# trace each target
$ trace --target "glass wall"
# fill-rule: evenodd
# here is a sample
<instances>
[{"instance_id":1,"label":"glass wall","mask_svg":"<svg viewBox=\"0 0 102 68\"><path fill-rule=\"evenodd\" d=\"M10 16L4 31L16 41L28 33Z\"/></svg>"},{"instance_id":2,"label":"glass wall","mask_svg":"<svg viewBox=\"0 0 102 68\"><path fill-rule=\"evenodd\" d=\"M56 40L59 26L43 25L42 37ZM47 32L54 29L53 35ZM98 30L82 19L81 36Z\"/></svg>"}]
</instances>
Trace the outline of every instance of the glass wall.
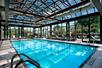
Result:
<instances>
[{"instance_id":1,"label":"glass wall","mask_svg":"<svg viewBox=\"0 0 102 68\"><path fill-rule=\"evenodd\" d=\"M33 28L28 27L24 27L24 38L32 38L33 36Z\"/></svg>"},{"instance_id":2,"label":"glass wall","mask_svg":"<svg viewBox=\"0 0 102 68\"><path fill-rule=\"evenodd\" d=\"M93 17L92 17L81 19L74 21L69 22L69 24L67 23L68 24L64 23L63 23L52 25L51 24L52 28L51 30L52 30L51 32L50 29L50 27L49 26L43 27L42 28L43 37L49 38L48 37L49 34L50 36L49 31L52 33L51 34L50 38L57 39L62 39L60 40L65 39L67 39L67 36L69 38L70 37L69 41L70 40L77 40L90 42L89 41L91 42L92 41L92 37L98 39L96 40L100 40L100 35L99 37L100 31L100 20L99 16L95 16Z\"/></svg>"},{"instance_id":3,"label":"glass wall","mask_svg":"<svg viewBox=\"0 0 102 68\"><path fill-rule=\"evenodd\" d=\"M15 38L32 38L33 36L33 28L29 27L23 27L25 28L18 27L14 26L16 27L12 26L14 27L10 26L8 28L8 39Z\"/></svg>"},{"instance_id":4,"label":"glass wall","mask_svg":"<svg viewBox=\"0 0 102 68\"><path fill-rule=\"evenodd\" d=\"M8 27L8 36L9 40L11 38L20 38L21 36L21 32L19 28L21 27Z\"/></svg>"},{"instance_id":5,"label":"glass wall","mask_svg":"<svg viewBox=\"0 0 102 68\"><path fill-rule=\"evenodd\" d=\"M45 38L50 38L50 26L44 26L46 27L42 27L42 37Z\"/></svg>"},{"instance_id":6,"label":"glass wall","mask_svg":"<svg viewBox=\"0 0 102 68\"><path fill-rule=\"evenodd\" d=\"M70 29L70 40L75 40L76 38L76 21L72 21L70 22L69 23L70 27L69 31Z\"/></svg>"},{"instance_id":7,"label":"glass wall","mask_svg":"<svg viewBox=\"0 0 102 68\"><path fill-rule=\"evenodd\" d=\"M67 37L71 39L68 39L69 40L75 40L80 39L81 41L85 41L89 42L89 41L91 42L96 41L100 41L100 16L93 16L91 17L85 18L74 21L71 21L67 23L66 22L62 23L54 24L54 25L46 26L38 28L35 28L35 31L33 31L33 27L25 27L13 26L9 26L8 29L8 39L15 38L31 38L35 37L39 38L43 37L41 38L50 38L63 40L67 40L67 38ZM4 28L2 25L1 29L2 33L1 31L2 35L2 39L4 39ZM49 27L51 26L51 28Z\"/></svg>"},{"instance_id":8,"label":"glass wall","mask_svg":"<svg viewBox=\"0 0 102 68\"><path fill-rule=\"evenodd\" d=\"M91 17L78 20L76 24L76 29L77 39L82 39L82 41L90 42L88 41L92 42L95 41L96 38L96 41L100 41L100 17L98 16L93 16L95 17Z\"/></svg>"},{"instance_id":9,"label":"glass wall","mask_svg":"<svg viewBox=\"0 0 102 68\"><path fill-rule=\"evenodd\" d=\"M79 21L76 21L76 38L78 39L82 39L82 29L83 27L81 23L81 20L77 20Z\"/></svg>"},{"instance_id":10,"label":"glass wall","mask_svg":"<svg viewBox=\"0 0 102 68\"><path fill-rule=\"evenodd\" d=\"M89 18L84 18L86 19L81 19L77 21L76 26L77 30L76 28L77 34L77 39L82 39L82 41L89 41L89 36L88 38L89 34L89 28L88 28L90 23Z\"/></svg>"},{"instance_id":11,"label":"glass wall","mask_svg":"<svg viewBox=\"0 0 102 68\"><path fill-rule=\"evenodd\" d=\"M52 25L52 37L51 35L52 38L61 39L65 39L66 37L66 23L60 23L62 24L58 24Z\"/></svg>"},{"instance_id":12,"label":"glass wall","mask_svg":"<svg viewBox=\"0 0 102 68\"><path fill-rule=\"evenodd\" d=\"M35 36L34 37L40 38L40 28L36 28L35 31Z\"/></svg>"},{"instance_id":13,"label":"glass wall","mask_svg":"<svg viewBox=\"0 0 102 68\"><path fill-rule=\"evenodd\" d=\"M52 33L51 31L52 36L49 37L53 38L56 37L56 34L54 30L56 25L52 25Z\"/></svg>"},{"instance_id":14,"label":"glass wall","mask_svg":"<svg viewBox=\"0 0 102 68\"><path fill-rule=\"evenodd\" d=\"M96 41L100 41L100 17L98 16L94 17L90 17L90 33L91 39L90 40L94 42L96 38Z\"/></svg>"}]
</instances>

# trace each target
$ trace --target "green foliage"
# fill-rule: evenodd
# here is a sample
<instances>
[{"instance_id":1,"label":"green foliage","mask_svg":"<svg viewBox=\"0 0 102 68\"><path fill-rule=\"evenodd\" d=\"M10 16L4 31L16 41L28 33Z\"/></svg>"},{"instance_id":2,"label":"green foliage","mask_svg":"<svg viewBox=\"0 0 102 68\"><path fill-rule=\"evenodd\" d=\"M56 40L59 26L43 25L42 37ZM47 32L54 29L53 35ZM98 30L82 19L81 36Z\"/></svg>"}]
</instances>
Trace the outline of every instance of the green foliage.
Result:
<instances>
[{"instance_id":1,"label":"green foliage","mask_svg":"<svg viewBox=\"0 0 102 68\"><path fill-rule=\"evenodd\" d=\"M100 21L99 16L95 16L97 17L90 17L90 19L88 18L82 19L77 21L77 31L76 29L77 33L80 33L81 31L82 26L83 28L83 32L87 34L88 32L88 26L90 22L90 32L93 33L99 33L100 31L100 23L99 19Z\"/></svg>"},{"instance_id":2,"label":"green foliage","mask_svg":"<svg viewBox=\"0 0 102 68\"><path fill-rule=\"evenodd\" d=\"M66 28L67 27L63 26L56 25L54 28L54 33L57 35L65 35L66 33Z\"/></svg>"}]
</instances>

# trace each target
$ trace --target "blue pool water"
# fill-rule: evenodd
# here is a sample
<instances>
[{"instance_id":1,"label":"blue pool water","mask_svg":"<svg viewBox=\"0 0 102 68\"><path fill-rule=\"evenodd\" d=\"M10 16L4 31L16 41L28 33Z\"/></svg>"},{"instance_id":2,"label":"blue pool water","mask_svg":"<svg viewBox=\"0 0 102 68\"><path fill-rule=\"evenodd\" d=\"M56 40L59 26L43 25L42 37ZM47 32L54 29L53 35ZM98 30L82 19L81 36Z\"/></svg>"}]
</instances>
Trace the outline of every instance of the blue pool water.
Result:
<instances>
[{"instance_id":1,"label":"blue pool water","mask_svg":"<svg viewBox=\"0 0 102 68\"><path fill-rule=\"evenodd\" d=\"M53 41L43 40L19 40L17 41L18 40L14 41L11 42L13 46L16 50L19 53L23 53L25 54L34 60L35 60L40 64L41 68L79 68L79 66L85 62L89 57L90 56L95 52L96 48L94 47L89 46L85 46L78 44L71 44L60 42ZM28 64L28 68L37 68L32 65L28 63L26 64ZM27 58L21 57L22 59L26 59Z\"/></svg>"}]
</instances>

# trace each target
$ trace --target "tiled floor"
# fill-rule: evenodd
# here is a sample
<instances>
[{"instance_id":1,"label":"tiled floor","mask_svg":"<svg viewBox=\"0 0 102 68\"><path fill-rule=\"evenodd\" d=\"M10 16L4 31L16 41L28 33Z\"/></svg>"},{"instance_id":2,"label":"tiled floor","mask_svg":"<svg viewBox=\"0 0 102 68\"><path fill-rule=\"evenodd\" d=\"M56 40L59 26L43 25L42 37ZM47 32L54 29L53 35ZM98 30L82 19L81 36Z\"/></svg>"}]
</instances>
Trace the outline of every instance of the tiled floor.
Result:
<instances>
[{"instance_id":1,"label":"tiled floor","mask_svg":"<svg viewBox=\"0 0 102 68\"><path fill-rule=\"evenodd\" d=\"M9 40L5 40L7 41L3 41L1 46L0 49L0 68L10 68L10 64L12 56L17 53L15 52L16 51L12 48ZM15 59L15 61L19 59L19 57Z\"/></svg>"},{"instance_id":2,"label":"tiled floor","mask_svg":"<svg viewBox=\"0 0 102 68\"><path fill-rule=\"evenodd\" d=\"M85 64L83 68L102 68L102 47L101 47L99 48L98 48L94 55L93 55L89 61Z\"/></svg>"}]
</instances>

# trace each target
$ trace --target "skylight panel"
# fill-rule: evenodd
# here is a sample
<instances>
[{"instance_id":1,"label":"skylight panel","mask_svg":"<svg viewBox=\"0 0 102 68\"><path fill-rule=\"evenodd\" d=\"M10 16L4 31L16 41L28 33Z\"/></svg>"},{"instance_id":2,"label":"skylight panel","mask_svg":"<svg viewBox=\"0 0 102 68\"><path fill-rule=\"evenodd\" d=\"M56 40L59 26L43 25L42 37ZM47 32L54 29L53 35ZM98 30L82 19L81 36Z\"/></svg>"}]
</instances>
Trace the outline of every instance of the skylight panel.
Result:
<instances>
[{"instance_id":1,"label":"skylight panel","mask_svg":"<svg viewBox=\"0 0 102 68\"><path fill-rule=\"evenodd\" d=\"M64 7L62 3L58 1L59 2L56 2L58 6L62 9L65 9L65 5Z\"/></svg>"},{"instance_id":2,"label":"skylight panel","mask_svg":"<svg viewBox=\"0 0 102 68\"><path fill-rule=\"evenodd\" d=\"M71 14L72 18L76 17L75 13L73 13Z\"/></svg>"},{"instance_id":3,"label":"skylight panel","mask_svg":"<svg viewBox=\"0 0 102 68\"><path fill-rule=\"evenodd\" d=\"M68 0L71 5L75 5L76 4L74 0Z\"/></svg>"},{"instance_id":4,"label":"skylight panel","mask_svg":"<svg viewBox=\"0 0 102 68\"><path fill-rule=\"evenodd\" d=\"M71 17L70 13L68 16L67 14L67 18L70 19Z\"/></svg>"},{"instance_id":5,"label":"skylight panel","mask_svg":"<svg viewBox=\"0 0 102 68\"><path fill-rule=\"evenodd\" d=\"M91 13L94 13L94 8L89 8L88 11L89 15Z\"/></svg>"},{"instance_id":6,"label":"skylight panel","mask_svg":"<svg viewBox=\"0 0 102 68\"><path fill-rule=\"evenodd\" d=\"M95 12L98 12L97 8L95 6Z\"/></svg>"},{"instance_id":7,"label":"skylight panel","mask_svg":"<svg viewBox=\"0 0 102 68\"><path fill-rule=\"evenodd\" d=\"M80 0L74 0L78 3L80 3L82 1Z\"/></svg>"},{"instance_id":8,"label":"skylight panel","mask_svg":"<svg viewBox=\"0 0 102 68\"><path fill-rule=\"evenodd\" d=\"M43 3L41 6L39 6L41 9L46 7ZM48 8L46 8L46 9L47 9Z\"/></svg>"},{"instance_id":9,"label":"skylight panel","mask_svg":"<svg viewBox=\"0 0 102 68\"><path fill-rule=\"evenodd\" d=\"M77 10L76 13L77 16L81 16L81 14L79 10Z\"/></svg>"},{"instance_id":10,"label":"skylight panel","mask_svg":"<svg viewBox=\"0 0 102 68\"><path fill-rule=\"evenodd\" d=\"M36 5L40 6L42 3L38 1L34 3L36 4L34 5Z\"/></svg>"},{"instance_id":11,"label":"skylight panel","mask_svg":"<svg viewBox=\"0 0 102 68\"><path fill-rule=\"evenodd\" d=\"M56 9L52 6L49 8L52 9L54 11L56 11Z\"/></svg>"},{"instance_id":12,"label":"skylight panel","mask_svg":"<svg viewBox=\"0 0 102 68\"><path fill-rule=\"evenodd\" d=\"M82 10L81 13L82 15L86 15L87 13L86 9Z\"/></svg>"}]
</instances>

